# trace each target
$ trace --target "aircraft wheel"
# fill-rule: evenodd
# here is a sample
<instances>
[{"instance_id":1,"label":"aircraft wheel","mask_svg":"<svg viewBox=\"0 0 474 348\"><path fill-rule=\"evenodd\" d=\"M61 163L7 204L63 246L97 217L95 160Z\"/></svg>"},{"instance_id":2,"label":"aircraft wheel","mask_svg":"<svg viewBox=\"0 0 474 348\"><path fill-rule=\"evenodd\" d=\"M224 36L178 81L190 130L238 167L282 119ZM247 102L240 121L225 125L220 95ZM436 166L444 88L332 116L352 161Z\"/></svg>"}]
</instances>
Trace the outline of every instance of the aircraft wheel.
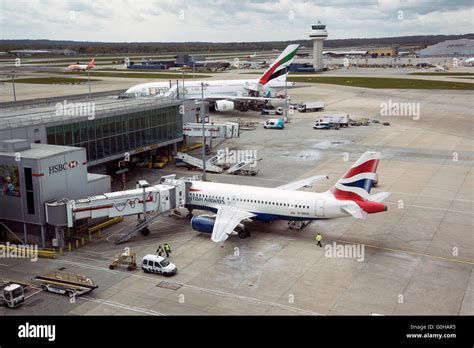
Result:
<instances>
[{"instance_id":1,"label":"aircraft wheel","mask_svg":"<svg viewBox=\"0 0 474 348\"><path fill-rule=\"evenodd\" d=\"M248 236L248 232L244 229L239 228L236 230L238 233L239 238L244 239Z\"/></svg>"}]
</instances>

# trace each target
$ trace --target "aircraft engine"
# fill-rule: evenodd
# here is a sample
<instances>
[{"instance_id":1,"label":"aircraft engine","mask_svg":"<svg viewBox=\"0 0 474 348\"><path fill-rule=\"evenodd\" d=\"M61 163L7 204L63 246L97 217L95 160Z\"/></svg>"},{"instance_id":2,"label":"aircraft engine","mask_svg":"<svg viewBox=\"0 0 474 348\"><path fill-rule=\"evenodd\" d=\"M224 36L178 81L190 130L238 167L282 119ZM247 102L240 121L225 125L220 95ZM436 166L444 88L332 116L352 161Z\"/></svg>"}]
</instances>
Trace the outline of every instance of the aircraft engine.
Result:
<instances>
[{"instance_id":1,"label":"aircraft engine","mask_svg":"<svg viewBox=\"0 0 474 348\"><path fill-rule=\"evenodd\" d=\"M195 230L199 232L208 233L212 233L213 227L214 227L215 219L207 216L194 216L191 220L191 227Z\"/></svg>"},{"instance_id":2,"label":"aircraft engine","mask_svg":"<svg viewBox=\"0 0 474 348\"><path fill-rule=\"evenodd\" d=\"M234 109L234 103L233 101L223 100L217 100L215 104L215 107L216 111L222 111L220 112L230 111Z\"/></svg>"},{"instance_id":3,"label":"aircraft engine","mask_svg":"<svg viewBox=\"0 0 474 348\"><path fill-rule=\"evenodd\" d=\"M191 225L192 229L199 232L211 234L213 230L215 222L215 217L204 215L199 216L194 216L191 220ZM237 235L241 238L246 238L249 234L245 226L241 223L239 223L234 230L229 235Z\"/></svg>"}]
</instances>

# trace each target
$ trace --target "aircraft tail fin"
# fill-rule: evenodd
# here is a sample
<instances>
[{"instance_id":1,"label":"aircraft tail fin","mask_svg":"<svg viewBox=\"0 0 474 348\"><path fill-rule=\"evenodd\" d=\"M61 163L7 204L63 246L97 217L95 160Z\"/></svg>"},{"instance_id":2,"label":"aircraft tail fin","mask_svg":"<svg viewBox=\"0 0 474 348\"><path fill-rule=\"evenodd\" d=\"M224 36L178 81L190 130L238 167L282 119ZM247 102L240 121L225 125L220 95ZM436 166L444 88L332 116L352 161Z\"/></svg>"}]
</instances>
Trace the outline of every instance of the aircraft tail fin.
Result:
<instances>
[{"instance_id":1,"label":"aircraft tail fin","mask_svg":"<svg viewBox=\"0 0 474 348\"><path fill-rule=\"evenodd\" d=\"M376 172L381 156L381 152L365 152L351 167L337 183L331 188L330 192L339 200L370 200L370 192L374 182L376 179Z\"/></svg>"},{"instance_id":2,"label":"aircraft tail fin","mask_svg":"<svg viewBox=\"0 0 474 348\"><path fill-rule=\"evenodd\" d=\"M285 49L271 65L263 74L259 79L259 85L266 85L269 81L277 78L282 75L283 75L287 72L287 68L291 63L295 57L297 51L300 45L297 44L293 44L286 47Z\"/></svg>"}]
</instances>

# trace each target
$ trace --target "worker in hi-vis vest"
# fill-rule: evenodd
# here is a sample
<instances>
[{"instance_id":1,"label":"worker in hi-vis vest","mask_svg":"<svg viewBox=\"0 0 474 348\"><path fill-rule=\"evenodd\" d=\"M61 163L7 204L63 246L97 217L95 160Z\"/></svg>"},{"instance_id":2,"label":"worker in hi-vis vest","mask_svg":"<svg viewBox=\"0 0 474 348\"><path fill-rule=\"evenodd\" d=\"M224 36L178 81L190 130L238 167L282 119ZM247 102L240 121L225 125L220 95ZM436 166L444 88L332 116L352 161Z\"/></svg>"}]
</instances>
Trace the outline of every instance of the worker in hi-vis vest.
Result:
<instances>
[{"instance_id":1,"label":"worker in hi-vis vest","mask_svg":"<svg viewBox=\"0 0 474 348\"><path fill-rule=\"evenodd\" d=\"M322 239L322 235L318 232L315 239L316 239L317 243L318 246L322 247L321 241Z\"/></svg>"},{"instance_id":2,"label":"worker in hi-vis vest","mask_svg":"<svg viewBox=\"0 0 474 348\"><path fill-rule=\"evenodd\" d=\"M158 255L161 256L162 256L163 250L162 246L160 245L159 245L156 251L157 251Z\"/></svg>"},{"instance_id":3,"label":"worker in hi-vis vest","mask_svg":"<svg viewBox=\"0 0 474 348\"><path fill-rule=\"evenodd\" d=\"M167 257L169 257L169 255L171 252L171 248L169 244L167 243L164 244L164 249Z\"/></svg>"}]
</instances>

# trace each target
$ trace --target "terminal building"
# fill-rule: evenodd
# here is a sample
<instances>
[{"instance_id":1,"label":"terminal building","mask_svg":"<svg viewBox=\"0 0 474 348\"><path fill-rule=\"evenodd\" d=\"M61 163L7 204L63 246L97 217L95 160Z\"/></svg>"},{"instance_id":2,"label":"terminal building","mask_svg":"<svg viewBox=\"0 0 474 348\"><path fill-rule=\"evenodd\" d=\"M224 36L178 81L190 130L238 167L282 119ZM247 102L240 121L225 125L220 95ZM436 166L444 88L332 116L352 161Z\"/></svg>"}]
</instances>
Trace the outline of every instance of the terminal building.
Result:
<instances>
[{"instance_id":1,"label":"terminal building","mask_svg":"<svg viewBox=\"0 0 474 348\"><path fill-rule=\"evenodd\" d=\"M470 39L459 39L457 40L450 40L439 43L428 47L420 51L420 56L451 56L455 57L462 56L470 56L474 55L474 40Z\"/></svg>"},{"instance_id":2,"label":"terminal building","mask_svg":"<svg viewBox=\"0 0 474 348\"><path fill-rule=\"evenodd\" d=\"M133 99L97 98L78 101L66 101L50 104L3 109L0 118L0 237L23 243L35 243L42 247L62 245L64 240L64 231L55 230L46 224L45 203L50 200L63 198L74 199L110 192L111 188L110 177L106 175L89 173L87 169L94 166L108 164L118 169L118 162L128 159L132 162L140 156L162 155L167 156L176 154L178 146L183 142L183 123L194 122L196 115L196 106L194 101L162 98Z\"/></svg>"},{"instance_id":3,"label":"terminal building","mask_svg":"<svg viewBox=\"0 0 474 348\"><path fill-rule=\"evenodd\" d=\"M3 238L26 244L36 244L41 247L50 246L53 239L64 240L64 235L59 235L57 230L52 229L46 224L45 203L51 199L74 198L81 198L111 191L110 179L109 175L91 174L87 173L87 165L86 150L80 147L62 146L30 143L27 139L0 140L0 182L1 186L0 203L0 229Z\"/></svg>"},{"instance_id":4,"label":"terminal building","mask_svg":"<svg viewBox=\"0 0 474 348\"><path fill-rule=\"evenodd\" d=\"M117 159L123 158L125 154L131 155L155 149L166 155L176 152L176 145L183 140L183 117L186 117L185 112L180 112L181 100L160 98L118 100L107 98L101 98L75 102L65 101L40 107L18 108L3 109L0 119L0 140L19 139L25 139L32 143L80 147L85 149L89 167Z\"/></svg>"}]
</instances>

